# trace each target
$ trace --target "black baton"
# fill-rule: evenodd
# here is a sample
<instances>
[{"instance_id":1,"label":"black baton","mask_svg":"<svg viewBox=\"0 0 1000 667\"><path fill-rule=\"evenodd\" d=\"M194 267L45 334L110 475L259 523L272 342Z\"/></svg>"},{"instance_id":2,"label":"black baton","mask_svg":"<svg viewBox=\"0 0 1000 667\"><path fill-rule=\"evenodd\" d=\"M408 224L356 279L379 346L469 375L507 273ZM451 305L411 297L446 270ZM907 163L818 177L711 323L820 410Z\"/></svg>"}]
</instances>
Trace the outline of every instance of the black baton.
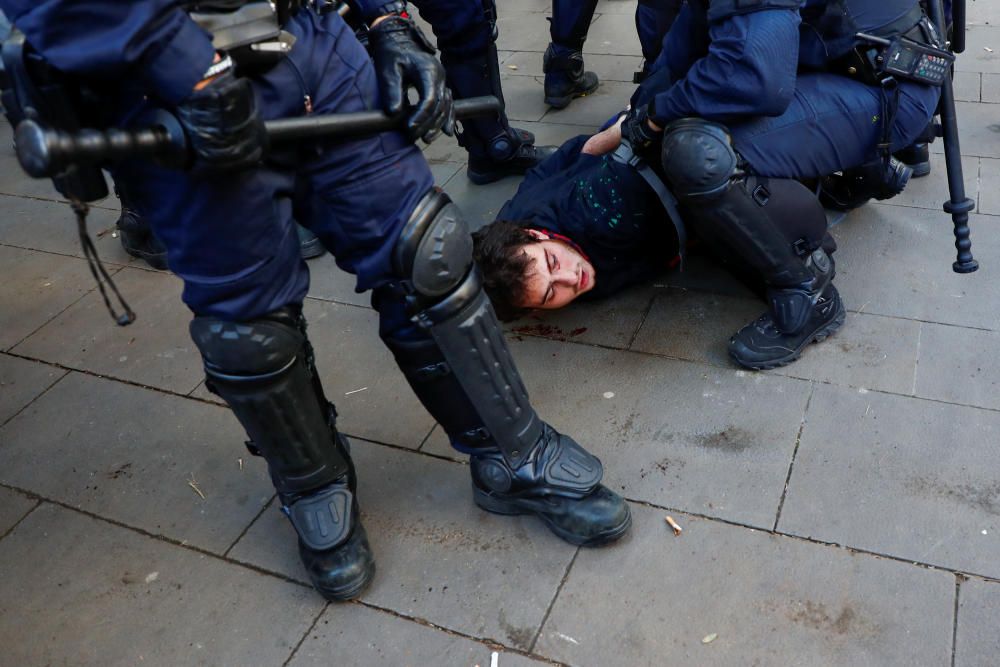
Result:
<instances>
[{"instance_id":1,"label":"black baton","mask_svg":"<svg viewBox=\"0 0 1000 667\"><path fill-rule=\"evenodd\" d=\"M133 129L81 130L73 133L47 128L33 120L21 121L15 131L15 149L22 168L31 176L37 178L51 178L75 163L98 164L140 157L156 158L168 162L182 160L188 155L187 139L175 117L161 110L150 117L148 127ZM313 138L332 140L352 140L405 127L406 114L390 116L380 111L365 111L274 120L265 122L269 143L278 144ZM454 101L454 112L457 120L498 113L502 104L496 96L483 96Z\"/></svg>"}]
</instances>

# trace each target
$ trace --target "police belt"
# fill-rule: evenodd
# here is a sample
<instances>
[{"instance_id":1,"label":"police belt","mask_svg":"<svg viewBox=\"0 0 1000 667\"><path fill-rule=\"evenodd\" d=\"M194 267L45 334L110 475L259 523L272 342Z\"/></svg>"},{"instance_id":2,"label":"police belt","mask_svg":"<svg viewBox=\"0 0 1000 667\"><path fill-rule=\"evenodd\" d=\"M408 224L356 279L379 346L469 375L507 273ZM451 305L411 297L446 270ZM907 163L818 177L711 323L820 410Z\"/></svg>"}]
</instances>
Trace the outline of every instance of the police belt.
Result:
<instances>
[{"instance_id":1,"label":"police belt","mask_svg":"<svg viewBox=\"0 0 1000 667\"><path fill-rule=\"evenodd\" d=\"M674 228L678 242L678 255L680 259L680 266L682 270L686 253L687 241L686 227L680 214L677 200L656 173L642 158L635 154L629 142L623 139L616 150L612 154L612 158L617 162L633 167L652 189L660 200Z\"/></svg>"}]
</instances>

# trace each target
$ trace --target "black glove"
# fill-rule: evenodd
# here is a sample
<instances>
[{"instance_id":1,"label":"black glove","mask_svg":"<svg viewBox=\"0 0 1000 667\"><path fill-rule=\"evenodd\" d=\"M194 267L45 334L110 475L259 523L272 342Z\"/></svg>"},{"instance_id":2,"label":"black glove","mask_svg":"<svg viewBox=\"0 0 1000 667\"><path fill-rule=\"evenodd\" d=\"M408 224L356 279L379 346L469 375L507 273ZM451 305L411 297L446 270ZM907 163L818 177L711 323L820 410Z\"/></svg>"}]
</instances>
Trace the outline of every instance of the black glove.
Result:
<instances>
[{"instance_id":1,"label":"black glove","mask_svg":"<svg viewBox=\"0 0 1000 667\"><path fill-rule=\"evenodd\" d=\"M657 163L660 158L659 154L662 142L663 132L655 130L648 125L649 114L646 105L630 109L621 126L622 140L629 143L634 153L647 160L654 159Z\"/></svg>"},{"instance_id":2,"label":"black glove","mask_svg":"<svg viewBox=\"0 0 1000 667\"><path fill-rule=\"evenodd\" d=\"M451 91L446 87L444 68L434 56L435 49L411 19L396 14L381 21L369 31L369 40L385 109L391 116L401 112L406 98L406 88L412 85L417 89L419 99L407 122L407 131L412 141L422 137L428 143L441 131L451 136L454 131L454 116Z\"/></svg>"},{"instance_id":3,"label":"black glove","mask_svg":"<svg viewBox=\"0 0 1000 667\"><path fill-rule=\"evenodd\" d=\"M230 71L226 71L215 78L203 88L194 92L176 107L177 116L185 131L195 156L194 168L212 171L232 170L246 168L257 164L263 156L267 141L266 131L257 111L253 91L247 79L238 78Z\"/></svg>"}]
</instances>

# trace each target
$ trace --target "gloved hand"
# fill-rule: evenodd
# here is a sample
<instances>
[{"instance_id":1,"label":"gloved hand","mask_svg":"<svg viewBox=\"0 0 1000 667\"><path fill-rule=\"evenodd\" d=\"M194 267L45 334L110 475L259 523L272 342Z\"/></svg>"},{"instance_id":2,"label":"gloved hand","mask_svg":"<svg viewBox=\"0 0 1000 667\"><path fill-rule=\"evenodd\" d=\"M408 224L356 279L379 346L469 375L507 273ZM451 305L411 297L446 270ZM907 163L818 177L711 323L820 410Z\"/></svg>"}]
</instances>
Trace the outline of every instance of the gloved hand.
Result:
<instances>
[{"instance_id":1,"label":"gloved hand","mask_svg":"<svg viewBox=\"0 0 1000 667\"><path fill-rule=\"evenodd\" d=\"M654 130L648 123L649 118L647 106L629 109L621 125L622 140L629 142L633 152L647 160L654 160L658 163L663 134L662 130Z\"/></svg>"},{"instance_id":2,"label":"gloved hand","mask_svg":"<svg viewBox=\"0 0 1000 667\"><path fill-rule=\"evenodd\" d=\"M258 163L263 156L267 142L267 137L263 122L258 115L253 91L248 80L236 77L231 70L222 73L194 92L176 107L177 117L184 129L195 155L194 168L209 171L235 170L250 167Z\"/></svg>"},{"instance_id":3,"label":"gloved hand","mask_svg":"<svg viewBox=\"0 0 1000 667\"><path fill-rule=\"evenodd\" d=\"M401 111L406 98L406 88L412 85L417 89L419 99L407 122L407 131L412 141L421 138L428 143L441 131L451 136L454 131L454 115L451 91L446 87L444 69L434 55L434 48L411 19L397 15L392 15L377 23L369 32L369 40L385 109L388 114L395 115Z\"/></svg>"}]
</instances>

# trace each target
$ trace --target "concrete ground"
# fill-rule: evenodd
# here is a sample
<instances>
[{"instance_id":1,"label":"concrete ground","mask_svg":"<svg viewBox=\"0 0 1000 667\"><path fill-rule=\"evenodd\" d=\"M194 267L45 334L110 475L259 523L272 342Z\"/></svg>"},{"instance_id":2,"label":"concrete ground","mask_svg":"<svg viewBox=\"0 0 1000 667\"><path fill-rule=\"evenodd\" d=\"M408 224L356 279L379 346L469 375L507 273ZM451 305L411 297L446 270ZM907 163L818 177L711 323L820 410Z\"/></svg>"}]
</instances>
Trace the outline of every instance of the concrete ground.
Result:
<instances>
[{"instance_id":1,"label":"concrete ground","mask_svg":"<svg viewBox=\"0 0 1000 667\"><path fill-rule=\"evenodd\" d=\"M70 212L45 182L28 180L17 168L5 125L0 142L0 665L488 665L495 650L499 665L710 665L979 666L1000 664L1000 281L1000 7L970 0L969 44L956 80L967 189L978 205L970 220L979 273L954 275L951 223L939 208L946 195L943 160L935 156L933 173L890 202L864 206L833 229L840 244L838 284L849 311L846 327L787 368L762 374L737 370L725 357L727 335L763 309L746 291L704 262L608 301L514 324L509 341L540 414L596 452L607 465L606 482L630 499L636 523L622 542L600 550L575 549L552 536L536 519L489 516L471 505L467 467L418 404L376 336L376 316L328 256L311 263L315 283L306 306L321 372L356 448L362 506L379 567L374 583L357 603L327 604L310 589L296 556L292 529L278 512L263 464L245 453L242 432L226 408L205 390L177 278L128 259L112 234L116 202L104 200L90 217L99 250L139 317L132 327L111 324L78 246ZM558 113L542 104L541 55L547 41L547 0L505 0L500 5L501 64L510 116L548 143L590 130L625 101L639 60L630 0L602 0L584 52L603 82L599 91ZM517 185L516 178L477 188L464 177L465 154L449 139L425 149L438 180L477 224L489 221ZM663 519L669 513L685 530L676 538Z\"/></svg>"}]
</instances>

